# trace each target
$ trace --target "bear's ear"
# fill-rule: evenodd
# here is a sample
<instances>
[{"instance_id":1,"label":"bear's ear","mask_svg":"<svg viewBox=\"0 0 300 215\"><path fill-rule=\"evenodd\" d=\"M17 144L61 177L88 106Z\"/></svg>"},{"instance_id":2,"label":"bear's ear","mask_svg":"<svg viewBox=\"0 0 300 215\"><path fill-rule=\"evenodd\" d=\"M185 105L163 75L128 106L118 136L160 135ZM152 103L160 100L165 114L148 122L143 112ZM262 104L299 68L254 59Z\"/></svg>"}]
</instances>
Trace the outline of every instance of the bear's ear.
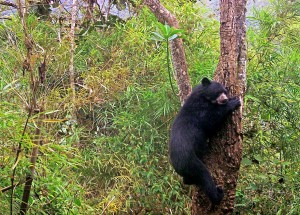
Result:
<instances>
[{"instance_id":1,"label":"bear's ear","mask_svg":"<svg viewBox=\"0 0 300 215\"><path fill-rule=\"evenodd\" d=\"M203 80L201 81L203 86L207 86L211 84L211 81L209 79L205 77L206 78L201 79Z\"/></svg>"}]
</instances>

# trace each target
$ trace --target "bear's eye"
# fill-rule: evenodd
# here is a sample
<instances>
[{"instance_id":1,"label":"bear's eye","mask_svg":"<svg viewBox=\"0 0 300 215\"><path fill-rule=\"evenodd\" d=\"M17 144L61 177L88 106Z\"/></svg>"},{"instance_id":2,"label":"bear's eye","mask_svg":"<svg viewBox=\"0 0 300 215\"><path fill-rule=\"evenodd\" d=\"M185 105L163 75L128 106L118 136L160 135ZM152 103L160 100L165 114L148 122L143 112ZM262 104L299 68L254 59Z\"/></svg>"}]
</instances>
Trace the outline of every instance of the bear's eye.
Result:
<instances>
[{"instance_id":1,"label":"bear's eye","mask_svg":"<svg viewBox=\"0 0 300 215\"><path fill-rule=\"evenodd\" d=\"M217 97L221 96L223 94L227 95L227 93L228 95L227 90L223 91L221 91L219 92Z\"/></svg>"}]
</instances>

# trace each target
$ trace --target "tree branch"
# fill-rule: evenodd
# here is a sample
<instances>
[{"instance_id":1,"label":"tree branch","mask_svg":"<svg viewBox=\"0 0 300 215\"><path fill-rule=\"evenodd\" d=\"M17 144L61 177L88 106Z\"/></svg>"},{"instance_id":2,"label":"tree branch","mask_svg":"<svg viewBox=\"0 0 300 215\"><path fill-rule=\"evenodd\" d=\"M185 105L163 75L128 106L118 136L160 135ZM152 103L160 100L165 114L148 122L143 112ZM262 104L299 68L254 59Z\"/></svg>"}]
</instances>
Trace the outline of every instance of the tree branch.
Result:
<instances>
[{"instance_id":1,"label":"tree branch","mask_svg":"<svg viewBox=\"0 0 300 215\"><path fill-rule=\"evenodd\" d=\"M188 74L186 60L185 53L183 45L183 42L181 38L177 38L173 40L172 40L170 45L171 49L172 61L175 72L175 76L177 83L179 91L179 95L182 105L191 91L191 87L190 80ZM162 23L163 24L167 24L170 26L178 29L179 28L179 24L175 16L174 16L157 0L145 0L144 2L149 8L153 14L157 17L158 21Z\"/></svg>"},{"instance_id":2,"label":"tree branch","mask_svg":"<svg viewBox=\"0 0 300 215\"><path fill-rule=\"evenodd\" d=\"M0 1L0 5L2 5L9 6L14 8L18 8L16 4L10 2L4 1Z\"/></svg>"},{"instance_id":3,"label":"tree branch","mask_svg":"<svg viewBox=\"0 0 300 215\"><path fill-rule=\"evenodd\" d=\"M5 192L11 189L13 189L22 183L19 182L18 183L11 185L7 187L1 189L0 192L4 193Z\"/></svg>"}]
</instances>

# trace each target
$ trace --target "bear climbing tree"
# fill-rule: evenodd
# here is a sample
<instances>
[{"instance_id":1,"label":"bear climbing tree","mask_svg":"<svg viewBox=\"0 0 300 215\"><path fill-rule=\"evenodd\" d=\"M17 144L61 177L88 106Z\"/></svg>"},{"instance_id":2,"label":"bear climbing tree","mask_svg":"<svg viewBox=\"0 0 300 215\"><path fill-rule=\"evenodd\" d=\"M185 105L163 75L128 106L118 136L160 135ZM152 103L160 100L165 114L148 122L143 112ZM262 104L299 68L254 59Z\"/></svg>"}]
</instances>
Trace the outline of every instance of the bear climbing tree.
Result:
<instances>
[{"instance_id":1,"label":"bear climbing tree","mask_svg":"<svg viewBox=\"0 0 300 215\"><path fill-rule=\"evenodd\" d=\"M242 152L242 128L241 119L243 106L234 114L228 120L215 137L211 138L210 142L213 146L209 155L203 158L215 181L224 188L224 199L218 207L208 207L209 201L205 194L199 190L195 190L193 196L191 213L195 215L201 214L205 214L209 215L214 214L218 215L227 214L232 214L234 207L235 191ZM221 38L219 63L215 72L214 79L224 85L229 91L231 95L238 95L242 102L245 91L246 73L246 43L245 39L246 31L245 24L246 0L220 0L220 36ZM180 39L176 40L177 42L171 50L172 54L172 62L176 71L175 73L181 102L185 101L190 90L190 85L182 43ZM144 2L155 15L162 24L168 23L172 27L180 28L176 19L172 14L161 5L159 0L145 0ZM210 166L216 160L222 161L221 165Z\"/></svg>"},{"instance_id":2,"label":"bear climbing tree","mask_svg":"<svg viewBox=\"0 0 300 215\"><path fill-rule=\"evenodd\" d=\"M224 195L222 188L216 185L202 160L205 155L209 154L210 144L208 140L215 135L226 119L226 117L238 108L241 104L239 98L233 97L229 97L226 89L220 83L203 78L201 85L195 87L178 114L172 126L169 151L172 164L178 174L182 176L185 184L196 185L202 189L213 205L219 205ZM213 163L219 162L218 160Z\"/></svg>"}]
</instances>

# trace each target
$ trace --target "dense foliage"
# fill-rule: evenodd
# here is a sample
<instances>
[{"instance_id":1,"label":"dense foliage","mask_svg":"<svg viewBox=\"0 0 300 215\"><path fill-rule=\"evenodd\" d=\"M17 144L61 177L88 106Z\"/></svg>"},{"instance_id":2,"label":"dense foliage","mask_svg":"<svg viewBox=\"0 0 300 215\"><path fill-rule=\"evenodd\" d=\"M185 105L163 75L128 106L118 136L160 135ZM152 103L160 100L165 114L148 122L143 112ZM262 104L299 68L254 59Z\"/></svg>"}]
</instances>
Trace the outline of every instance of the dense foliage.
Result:
<instances>
[{"instance_id":1,"label":"dense foliage","mask_svg":"<svg viewBox=\"0 0 300 215\"><path fill-rule=\"evenodd\" d=\"M180 105L178 97L174 95L170 86L166 57L166 43L152 40L153 32L157 31L157 21L147 8L140 8L137 14L126 21L116 21L105 26L95 22L89 29L83 24L77 26L75 65L76 73L76 97L74 102L70 90L68 69L70 55L69 22L62 23L54 15L44 20L32 12L27 19L28 30L35 44L32 59L36 76L42 61L46 60L46 78L36 94L37 101L43 105L41 132L42 139L30 201L29 214L190 214L191 188L184 186L169 164L168 151L169 127ZM244 157L241 168L236 203L236 214L300 214L300 199L298 195L300 188L300 123L300 4L293 1L276 0L269 6L253 12L253 17L249 17L248 42L247 94L245 100L244 129ZM29 73L22 71L26 51L22 25L16 13L11 19L0 22L0 131L0 190L11 185L12 168L16 167L15 182L20 184L14 189L13 202L14 213L18 213L25 180L30 164L29 159L34 142L37 115L30 116L26 133L22 134L28 114L28 105L32 96ZM185 33L184 41L191 80L194 86L204 75L211 78L218 61L219 40L218 21L208 10L191 2L181 1L164 1L167 8L176 15ZM0 214L8 214L12 194L9 190L0 193ZM20 156L15 162L18 142L23 146ZM71 117L76 113L76 121Z\"/></svg>"},{"instance_id":2,"label":"dense foliage","mask_svg":"<svg viewBox=\"0 0 300 215\"><path fill-rule=\"evenodd\" d=\"M240 174L237 209L248 213L299 214L300 210L299 204L300 200L297 194L300 189L300 158L299 153L300 147L299 143L300 137L300 64L300 24L300 4L283 1L274 1L270 6L254 12L254 17L250 19L253 25L247 32L249 45L248 54L248 87L246 99L246 116L244 120L245 133L243 166Z\"/></svg>"}]
</instances>

